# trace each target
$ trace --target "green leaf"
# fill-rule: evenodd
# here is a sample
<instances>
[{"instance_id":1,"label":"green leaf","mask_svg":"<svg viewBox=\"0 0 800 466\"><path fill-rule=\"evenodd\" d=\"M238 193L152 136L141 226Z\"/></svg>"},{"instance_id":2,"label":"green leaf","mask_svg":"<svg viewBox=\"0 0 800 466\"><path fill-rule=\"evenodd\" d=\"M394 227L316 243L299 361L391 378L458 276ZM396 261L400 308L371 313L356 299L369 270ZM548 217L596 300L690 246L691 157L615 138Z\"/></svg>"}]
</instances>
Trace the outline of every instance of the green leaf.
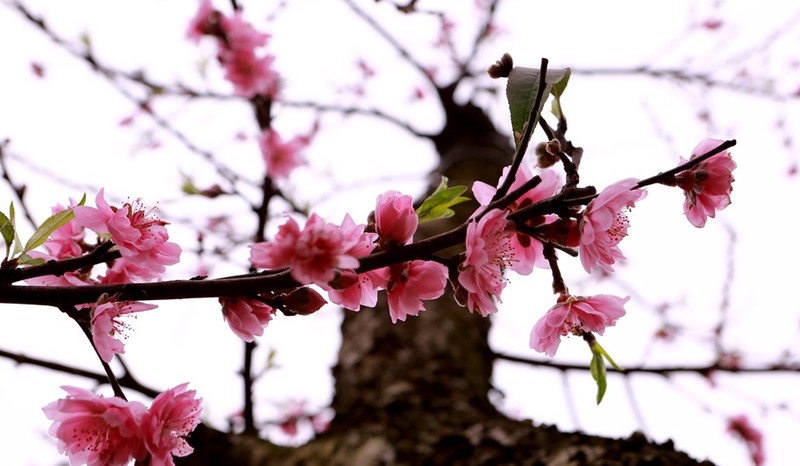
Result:
<instances>
[{"instance_id":1,"label":"green leaf","mask_svg":"<svg viewBox=\"0 0 800 466\"><path fill-rule=\"evenodd\" d=\"M538 68L514 67L509 74L506 92L510 110L512 128L516 144L518 144L523 132L523 128L529 118L539 87L540 70ZM536 112L532 125L536 125L547 98L555 85L560 85L560 93L566 86L565 78L569 73L569 68L547 70L545 78L545 87L539 107Z\"/></svg>"},{"instance_id":2,"label":"green leaf","mask_svg":"<svg viewBox=\"0 0 800 466\"><path fill-rule=\"evenodd\" d=\"M68 209L57 213L46 219L37 229L26 243L22 251L24 254L36 248L45 242L49 238L52 233L75 217L75 215L72 209Z\"/></svg>"},{"instance_id":3,"label":"green leaf","mask_svg":"<svg viewBox=\"0 0 800 466\"><path fill-rule=\"evenodd\" d=\"M0 211L0 234L5 242L6 246L6 250L5 257L7 259L9 255L11 246L14 240L15 236L15 229L12 221L4 214Z\"/></svg>"},{"instance_id":4,"label":"green leaf","mask_svg":"<svg viewBox=\"0 0 800 466\"><path fill-rule=\"evenodd\" d=\"M593 352L598 353L608 361L612 366L615 370L623 372L625 370L618 366L608 353L604 349L596 339L593 343Z\"/></svg>"},{"instance_id":5,"label":"green leaf","mask_svg":"<svg viewBox=\"0 0 800 466\"><path fill-rule=\"evenodd\" d=\"M566 88L570 78L571 74L571 70L567 67L564 77L558 82L552 86L551 93L554 98L551 105L551 111L557 118L561 119L563 116L563 112L560 99L564 92Z\"/></svg>"},{"instance_id":6,"label":"green leaf","mask_svg":"<svg viewBox=\"0 0 800 466\"><path fill-rule=\"evenodd\" d=\"M420 224L430 221L439 219L452 217L455 213L450 207L470 200L469 198L461 196L468 188L464 186L447 187L447 183L448 179L443 176L440 184L434 192L427 198L422 203L416 210Z\"/></svg>"},{"instance_id":7,"label":"green leaf","mask_svg":"<svg viewBox=\"0 0 800 466\"><path fill-rule=\"evenodd\" d=\"M9 208L9 217L13 231L13 242L14 246L12 255L15 256L22 252L21 243L16 227L15 216L15 211L14 206L12 201Z\"/></svg>"},{"instance_id":8,"label":"green leaf","mask_svg":"<svg viewBox=\"0 0 800 466\"><path fill-rule=\"evenodd\" d=\"M592 350L593 356L590 365L591 374L597 384L598 389L596 399L598 406L601 402L607 389L606 374L606 369L603 357L601 353L594 350L594 347Z\"/></svg>"},{"instance_id":9,"label":"green leaf","mask_svg":"<svg viewBox=\"0 0 800 466\"><path fill-rule=\"evenodd\" d=\"M42 258L33 258L27 254L23 254L18 258L17 265L24 265L31 266L44 264L46 261Z\"/></svg>"}]
</instances>

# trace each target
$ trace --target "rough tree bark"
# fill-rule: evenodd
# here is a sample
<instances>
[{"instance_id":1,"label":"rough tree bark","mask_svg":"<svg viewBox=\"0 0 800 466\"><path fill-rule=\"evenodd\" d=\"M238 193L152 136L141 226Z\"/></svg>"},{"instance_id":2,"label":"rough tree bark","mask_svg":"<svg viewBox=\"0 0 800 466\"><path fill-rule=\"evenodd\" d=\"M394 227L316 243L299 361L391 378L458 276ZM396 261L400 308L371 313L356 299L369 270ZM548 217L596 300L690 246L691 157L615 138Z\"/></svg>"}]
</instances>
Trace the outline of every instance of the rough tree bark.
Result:
<instances>
[{"instance_id":1,"label":"rough tree bark","mask_svg":"<svg viewBox=\"0 0 800 466\"><path fill-rule=\"evenodd\" d=\"M175 462L184 465L328 465L367 466L392 465L690 465L703 464L674 449L673 443L654 444L638 433L621 440L560 431L552 426L534 426L530 421L512 420L497 411L489 400L493 360L487 339L491 320L472 314L457 305L450 295L426 304L428 311L393 326L383 301L374 309L362 309L359 313L346 312L342 327L342 345L335 373L335 395L332 406L336 414L328 430L306 445L296 448L277 447L257 438L225 434L203 426L190 439L197 452ZM454 86L440 89L440 99L445 110L446 125L432 140L441 159L440 171L450 178L452 184L470 185L477 178L495 184L503 166L509 164L512 152L509 136L499 133L481 108L454 102ZM451 219L453 224L461 223L474 205L462 207L459 218ZM441 231L441 224L431 226Z\"/></svg>"}]
</instances>

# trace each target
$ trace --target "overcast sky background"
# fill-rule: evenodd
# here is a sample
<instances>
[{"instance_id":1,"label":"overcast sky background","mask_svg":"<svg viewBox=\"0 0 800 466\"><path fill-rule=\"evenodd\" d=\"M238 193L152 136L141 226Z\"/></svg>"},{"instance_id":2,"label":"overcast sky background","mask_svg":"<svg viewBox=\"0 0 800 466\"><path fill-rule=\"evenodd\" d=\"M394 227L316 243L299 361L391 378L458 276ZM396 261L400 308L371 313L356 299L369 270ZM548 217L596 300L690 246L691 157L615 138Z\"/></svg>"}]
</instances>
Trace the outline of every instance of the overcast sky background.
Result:
<instances>
[{"instance_id":1,"label":"overcast sky background","mask_svg":"<svg viewBox=\"0 0 800 466\"><path fill-rule=\"evenodd\" d=\"M746 367L776 362L784 354L797 361L798 306L792 298L797 276L787 268L800 261L800 250L790 241L797 222L792 201L798 198L797 156L792 139L800 115L794 94L800 87L798 10L791 3L685 2L565 1L558 5L505 1L498 13L499 34L475 60L480 70L508 51L519 65L536 66L544 55L556 66L580 69L648 66L712 74L716 80L760 83L769 80L780 99L634 76L573 76L564 100L572 140L587 150L581 169L583 183L601 187L628 176L643 178L672 167L705 137L738 139L733 204L702 230L694 229L682 215L682 193L656 186L629 216L633 226L621 247L629 260L610 280L587 277L577 260L560 261L574 294L633 294L627 315L600 340L621 366L707 364L715 357L707 338L725 310L728 319L721 342L727 349L742 351ZM118 90L28 24L4 0L0 17L2 80L0 88L0 139L10 138L7 163L14 180L28 185L28 204L41 221L53 204L106 188L109 199L141 198L173 223L170 235L188 251L170 278L193 277L200 265L209 265L215 277L246 269L247 247L237 248L225 264L199 264L193 254L195 230L189 223L212 213L237 213L239 235L250 235L254 226L245 204L223 198L210 203L180 198L180 173L190 174L200 187L217 181L213 169L145 117ZM765 434L768 465L786 464L800 430L797 374L719 375L715 390L699 375L610 377L606 400L597 408L591 376L498 363L495 382L505 395L500 406L514 415L598 434L626 436L637 428L658 441L674 438L677 448L724 465L749 465L746 449L725 433L725 417L745 413ZM422 131L434 131L442 118L423 79L340 2L295 1L278 10L273 2L244 2L247 18L273 36L269 46L284 80L284 99L382 108ZM231 91L213 59L212 43L192 44L185 39L186 25L195 12L195 2L159 0L124 1L24 2L58 34L76 45L87 31L96 57L109 67L145 71L150 79L224 93ZM414 195L426 184L425 174L435 160L432 146L391 125L362 117L324 116L321 131L307 154L310 162L283 187L337 223L346 211L363 223L377 195L390 187ZM188 381L206 401L205 416L219 426L242 405L236 371L241 367L241 344L222 322L216 300L161 303L159 311L138 315L126 343L126 360L143 383L163 389ZM257 393L261 419L278 418L292 400L306 400L311 408L323 407L331 396L328 369L336 358L340 312L328 308L309 318L276 318L260 341L259 357L276 348L279 366L259 382ZM85 380L0 360L0 432L6 464L51 465L61 462L41 407L63 395L59 385L92 386ZM257 129L246 102L171 98L156 102L156 111L227 165L256 182L263 163L253 138ZM3 306L0 348L101 370L78 328L55 309ZM539 357L527 346L530 327L554 302L547 271L524 278L512 276L491 337L496 349L522 356ZM361 3L427 65L439 64L442 79L447 78L447 59L434 47L439 25L433 16L400 16L385 3ZM315 118L310 111L277 105L275 126L285 134L306 133ZM457 46L463 55L480 18L468 7L453 11ZM652 341L661 320L652 310L666 304L668 321L685 327L673 344ZM579 339L563 341L556 360L587 364L590 355ZM498 124L507 126L507 106L501 94L476 93L475 100L489 106ZM360 98L349 90L360 78L357 60L363 59L377 71ZM6 211L11 195L5 184L0 189L0 209ZM721 28L712 32L699 26L706 20L722 20ZM41 80L30 70L33 62L45 68ZM483 76L470 85L498 85ZM417 85L429 95L421 100L413 98ZM421 2L437 10L451 2ZM133 124L122 127L119 122L134 114ZM126 85L127 90L141 97L141 89Z\"/></svg>"}]
</instances>

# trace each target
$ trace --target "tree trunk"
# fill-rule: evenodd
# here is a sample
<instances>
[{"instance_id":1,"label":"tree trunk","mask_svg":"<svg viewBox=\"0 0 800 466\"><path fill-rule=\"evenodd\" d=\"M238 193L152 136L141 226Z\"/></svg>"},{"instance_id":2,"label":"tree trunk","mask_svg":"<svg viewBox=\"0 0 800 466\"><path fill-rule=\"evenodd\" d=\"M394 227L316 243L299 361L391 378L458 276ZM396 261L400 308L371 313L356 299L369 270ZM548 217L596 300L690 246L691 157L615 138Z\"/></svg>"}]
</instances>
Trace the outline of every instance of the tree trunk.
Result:
<instances>
[{"instance_id":1,"label":"tree trunk","mask_svg":"<svg viewBox=\"0 0 800 466\"><path fill-rule=\"evenodd\" d=\"M493 360L488 344L489 320L458 306L449 292L443 299L426 302L427 311L393 326L384 300L374 309L363 309L357 313L346 311L342 327L342 345L334 374L336 380L333 407L336 414L327 431L306 445L296 448L277 447L254 437L231 436L203 427L190 440L197 450L195 454L180 460L177 464L306 465L378 466L383 465L692 465L702 464L675 450L671 442L659 445L649 442L641 433L625 439L612 439L575 433L564 433L552 426L535 426L529 421L512 420L497 411L489 400ZM449 177L452 185L470 185L477 178L494 185L503 167L510 162L512 150L508 137L498 133L484 111L470 104L460 105L453 101L451 87L439 90L448 123L433 140L441 157L441 173ZM476 206L464 206L449 223L457 226ZM435 221L431 228L442 231L442 224ZM421 237L433 232L421 227Z\"/></svg>"}]
</instances>

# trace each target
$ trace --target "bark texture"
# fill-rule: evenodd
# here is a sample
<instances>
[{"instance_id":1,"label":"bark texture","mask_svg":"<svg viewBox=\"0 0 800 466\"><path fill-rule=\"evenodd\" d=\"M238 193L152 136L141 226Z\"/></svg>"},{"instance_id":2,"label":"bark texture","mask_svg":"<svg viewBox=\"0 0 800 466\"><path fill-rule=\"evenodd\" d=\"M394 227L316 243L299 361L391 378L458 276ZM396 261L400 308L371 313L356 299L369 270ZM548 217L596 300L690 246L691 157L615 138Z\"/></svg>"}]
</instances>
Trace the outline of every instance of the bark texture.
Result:
<instances>
[{"instance_id":1,"label":"bark texture","mask_svg":"<svg viewBox=\"0 0 800 466\"><path fill-rule=\"evenodd\" d=\"M336 367L333 405L336 415L328 431L306 445L296 448L277 447L257 438L225 434L203 426L191 439L197 453L175 462L187 465L345 465L349 466L410 465L526 465L548 466L587 465L705 465L674 449L672 443L654 444L638 433L622 440L562 432L551 426L535 426L529 421L512 420L497 411L489 400L493 362L487 339L491 322L456 305L450 294L434 302L427 302L427 311L396 325L391 324L385 302L357 313L347 311L341 328L343 341ZM441 170L454 184L470 185L476 178L495 184L503 166L510 162L512 151L509 138L499 133L482 110L474 105L453 102L453 88L444 88L439 93L448 120L439 135L432 138L442 161ZM474 205L465 207L451 224L459 224ZM423 228L421 235L433 233ZM432 226L441 232L442 224Z\"/></svg>"}]
</instances>

